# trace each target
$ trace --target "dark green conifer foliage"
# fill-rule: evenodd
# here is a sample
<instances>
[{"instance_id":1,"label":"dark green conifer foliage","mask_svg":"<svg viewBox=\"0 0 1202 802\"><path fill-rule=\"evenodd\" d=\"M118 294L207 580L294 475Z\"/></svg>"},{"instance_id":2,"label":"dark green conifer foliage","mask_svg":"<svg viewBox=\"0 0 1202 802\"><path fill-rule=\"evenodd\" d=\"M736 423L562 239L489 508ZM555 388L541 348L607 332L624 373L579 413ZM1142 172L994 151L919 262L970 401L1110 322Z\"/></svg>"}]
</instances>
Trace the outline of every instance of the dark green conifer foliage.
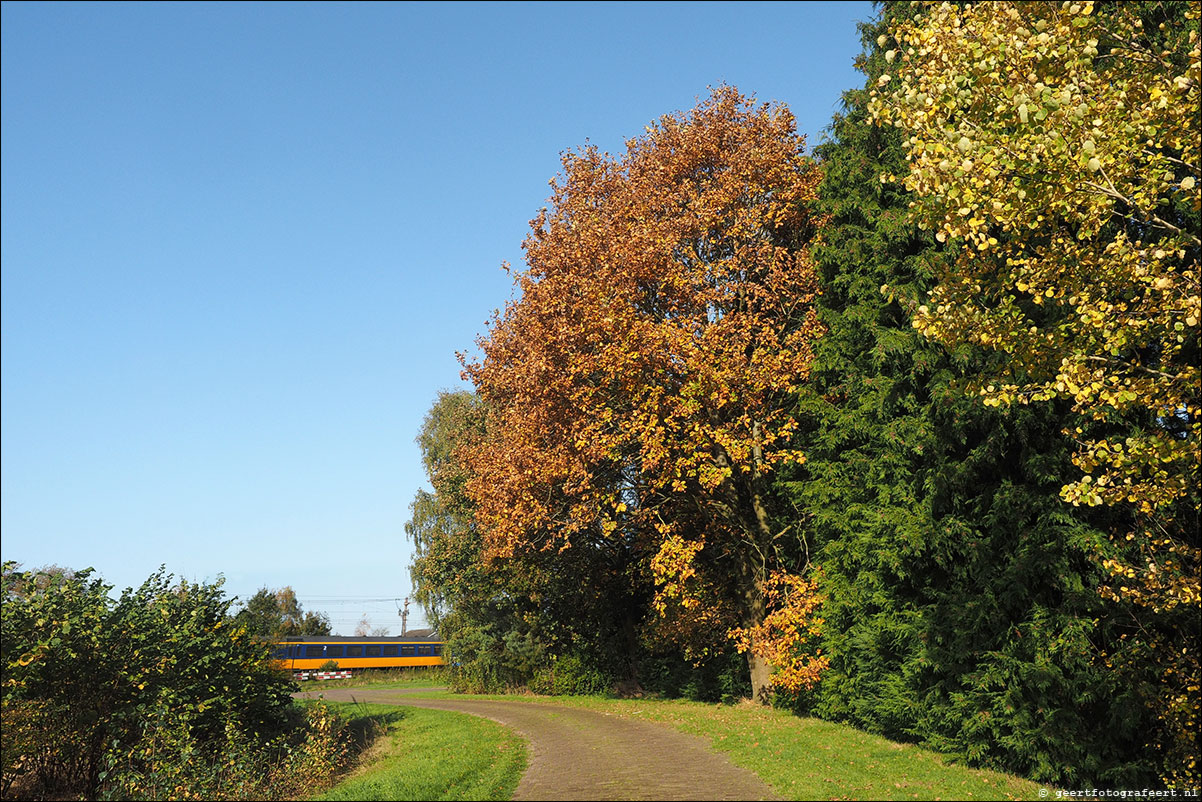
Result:
<instances>
[{"instance_id":1,"label":"dark green conifer foliage","mask_svg":"<svg viewBox=\"0 0 1202 802\"><path fill-rule=\"evenodd\" d=\"M923 340L911 327L909 310L931 285L941 246L906 222L907 198L898 185L880 181L881 173L904 170L900 132L875 128L865 120L866 89L845 93L845 113L835 118L831 140L816 151L824 165L823 204L831 217L819 255L824 285L823 316L830 333L821 342L809 385L799 398L800 444L808 461L780 479L800 511L811 561L821 566L828 599L823 647L832 667L814 692L796 702L816 714L964 756L973 762L1071 786L1149 780L1141 755L1143 715L1133 694L1096 659L1111 637L1108 612L1094 590L1100 577L1085 548L1103 535L1058 498L1059 487L1072 469L1062 432L1064 411L1047 406L998 412L965 397L957 384L985 357L969 348L952 354ZM886 63L875 42L885 26L879 22L861 27L866 48L859 65L871 87ZM888 5L881 15L908 13L909 7Z\"/></svg>"}]
</instances>

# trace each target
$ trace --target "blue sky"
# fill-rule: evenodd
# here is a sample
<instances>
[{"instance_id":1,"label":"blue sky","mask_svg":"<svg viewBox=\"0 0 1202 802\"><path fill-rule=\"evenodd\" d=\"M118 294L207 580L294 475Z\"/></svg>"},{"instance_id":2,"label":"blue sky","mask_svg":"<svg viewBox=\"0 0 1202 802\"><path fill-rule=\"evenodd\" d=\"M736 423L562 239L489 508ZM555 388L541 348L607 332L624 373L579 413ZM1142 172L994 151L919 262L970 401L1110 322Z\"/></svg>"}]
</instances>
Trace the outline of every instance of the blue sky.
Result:
<instances>
[{"instance_id":1,"label":"blue sky","mask_svg":"<svg viewBox=\"0 0 1202 802\"><path fill-rule=\"evenodd\" d=\"M293 586L306 609L325 610L345 635L365 613L373 625L400 628L393 599L408 595L411 548L402 531L410 502L424 479L414 438L438 390L462 388L456 351L472 351L491 314L513 295L501 262L521 266L521 241L546 198L562 152L590 142L614 153L662 114L692 108L713 84L730 83L760 100L786 102L814 145L846 90L863 82L852 66L860 47L855 23L874 16L869 2L744 3L90 4L4 2L2 9L0 252L2 271L0 493L3 560L94 569L118 589L139 584L162 564L178 577L209 582L224 574L227 593L246 599L260 587ZM423 624L415 606L409 626Z\"/></svg>"}]
</instances>

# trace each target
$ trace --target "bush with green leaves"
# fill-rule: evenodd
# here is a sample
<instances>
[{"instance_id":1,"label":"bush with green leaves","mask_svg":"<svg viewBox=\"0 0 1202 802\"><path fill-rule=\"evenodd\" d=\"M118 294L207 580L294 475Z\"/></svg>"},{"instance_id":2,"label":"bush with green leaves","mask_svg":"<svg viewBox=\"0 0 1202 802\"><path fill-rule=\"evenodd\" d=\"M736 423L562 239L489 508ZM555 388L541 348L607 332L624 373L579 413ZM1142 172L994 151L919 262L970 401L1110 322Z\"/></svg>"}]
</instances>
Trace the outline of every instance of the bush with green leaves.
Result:
<instances>
[{"instance_id":1,"label":"bush with green leaves","mask_svg":"<svg viewBox=\"0 0 1202 802\"><path fill-rule=\"evenodd\" d=\"M136 590L131 588L112 599L109 586L90 571L20 571L14 562L3 567L1 643L3 647L4 791L34 788L44 792L85 793L90 799L115 790L119 798L137 797L116 790L117 777L164 775L162 767L174 761L195 782L195 767L229 761L231 747L259 754L262 761L278 760L282 744L276 743L270 756L262 750L296 725L291 678L272 664L269 644L254 638L228 614L233 600L226 598L220 584L176 582L161 569ZM197 792L218 797L217 788ZM172 787L166 795L179 796Z\"/></svg>"},{"instance_id":2,"label":"bush with green leaves","mask_svg":"<svg viewBox=\"0 0 1202 802\"><path fill-rule=\"evenodd\" d=\"M563 656L552 657L548 664L536 673L530 684L530 689L536 693L552 695L591 695L606 694L610 692L614 683L608 675L586 658L576 653L570 653Z\"/></svg>"},{"instance_id":3,"label":"bush with green leaves","mask_svg":"<svg viewBox=\"0 0 1202 802\"><path fill-rule=\"evenodd\" d=\"M450 688L459 693L500 693L527 687L536 673L548 658L546 646L537 633L506 616L497 616L493 624L481 624L459 616L452 616L451 636L447 640L447 649L452 661L448 677Z\"/></svg>"},{"instance_id":4,"label":"bush with green leaves","mask_svg":"<svg viewBox=\"0 0 1202 802\"><path fill-rule=\"evenodd\" d=\"M305 798L328 787L349 762L351 740L348 722L325 704L317 701L294 711L297 721L288 731L266 742L242 731L231 721L218 741L201 744L196 740L187 711L157 709L144 721L144 735L133 754L122 754L115 750L105 755L107 776L99 798L107 800L252 800Z\"/></svg>"},{"instance_id":5,"label":"bush with green leaves","mask_svg":"<svg viewBox=\"0 0 1202 802\"><path fill-rule=\"evenodd\" d=\"M693 701L732 704L752 697L752 690L745 658L732 648L714 655L700 663L694 663L678 654L650 653L642 656L639 667L639 682L642 690L669 698L678 698Z\"/></svg>"}]
</instances>

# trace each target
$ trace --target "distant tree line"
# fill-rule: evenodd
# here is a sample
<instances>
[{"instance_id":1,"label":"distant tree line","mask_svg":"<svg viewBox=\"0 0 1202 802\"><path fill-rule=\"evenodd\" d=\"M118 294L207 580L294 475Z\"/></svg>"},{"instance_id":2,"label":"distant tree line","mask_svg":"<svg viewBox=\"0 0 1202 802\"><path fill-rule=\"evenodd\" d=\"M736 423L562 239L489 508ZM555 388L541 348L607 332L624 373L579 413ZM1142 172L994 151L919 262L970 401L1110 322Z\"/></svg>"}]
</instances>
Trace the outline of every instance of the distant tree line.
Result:
<instances>
[{"instance_id":1,"label":"distant tree line","mask_svg":"<svg viewBox=\"0 0 1202 802\"><path fill-rule=\"evenodd\" d=\"M289 585L273 591L265 587L256 592L237 613L237 620L251 633L267 640L274 640L296 636L328 636L331 631L331 622L324 612L303 611L294 591Z\"/></svg>"}]
</instances>

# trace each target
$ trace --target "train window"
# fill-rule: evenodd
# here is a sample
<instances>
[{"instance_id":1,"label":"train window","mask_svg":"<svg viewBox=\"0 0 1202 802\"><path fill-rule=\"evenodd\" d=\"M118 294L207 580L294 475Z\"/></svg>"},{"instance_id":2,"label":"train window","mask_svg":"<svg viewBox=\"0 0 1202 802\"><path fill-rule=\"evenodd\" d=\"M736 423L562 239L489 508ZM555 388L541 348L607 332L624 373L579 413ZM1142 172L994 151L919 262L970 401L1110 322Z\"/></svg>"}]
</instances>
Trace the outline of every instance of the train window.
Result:
<instances>
[{"instance_id":1,"label":"train window","mask_svg":"<svg viewBox=\"0 0 1202 802\"><path fill-rule=\"evenodd\" d=\"M276 659L286 659L288 656L288 648L276 648L272 650L272 657Z\"/></svg>"},{"instance_id":2,"label":"train window","mask_svg":"<svg viewBox=\"0 0 1202 802\"><path fill-rule=\"evenodd\" d=\"M434 656L441 656L442 652L442 644L436 644L432 646Z\"/></svg>"},{"instance_id":3,"label":"train window","mask_svg":"<svg viewBox=\"0 0 1202 802\"><path fill-rule=\"evenodd\" d=\"M361 657L363 654L363 645L351 645L346 647L347 649L346 657Z\"/></svg>"},{"instance_id":4,"label":"train window","mask_svg":"<svg viewBox=\"0 0 1202 802\"><path fill-rule=\"evenodd\" d=\"M417 652L418 656L430 656L430 647L426 646L417 646Z\"/></svg>"},{"instance_id":5,"label":"train window","mask_svg":"<svg viewBox=\"0 0 1202 802\"><path fill-rule=\"evenodd\" d=\"M325 647L321 645L309 645L305 647L305 657L318 658L325 656Z\"/></svg>"},{"instance_id":6,"label":"train window","mask_svg":"<svg viewBox=\"0 0 1202 802\"><path fill-rule=\"evenodd\" d=\"M397 656L398 650L396 645L383 645L383 656L388 657L393 657Z\"/></svg>"},{"instance_id":7,"label":"train window","mask_svg":"<svg viewBox=\"0 0 1202 802\"><path fill-rule=\"evenodd\" d=\"M415 655L415 647L412 645L401 645L401 656L406 657L411 657Z\"/></svg>"},{"instance_id":8,"label":"train window","mask_svg":"<svg viewBox=\"0 0 1202 802\"><path fill-rule=\"evenodd\" d=\"M366 657L379 657L381 654L381 646L377 644L378 645L366 645Z\"/></svg>"}]
</instances>

